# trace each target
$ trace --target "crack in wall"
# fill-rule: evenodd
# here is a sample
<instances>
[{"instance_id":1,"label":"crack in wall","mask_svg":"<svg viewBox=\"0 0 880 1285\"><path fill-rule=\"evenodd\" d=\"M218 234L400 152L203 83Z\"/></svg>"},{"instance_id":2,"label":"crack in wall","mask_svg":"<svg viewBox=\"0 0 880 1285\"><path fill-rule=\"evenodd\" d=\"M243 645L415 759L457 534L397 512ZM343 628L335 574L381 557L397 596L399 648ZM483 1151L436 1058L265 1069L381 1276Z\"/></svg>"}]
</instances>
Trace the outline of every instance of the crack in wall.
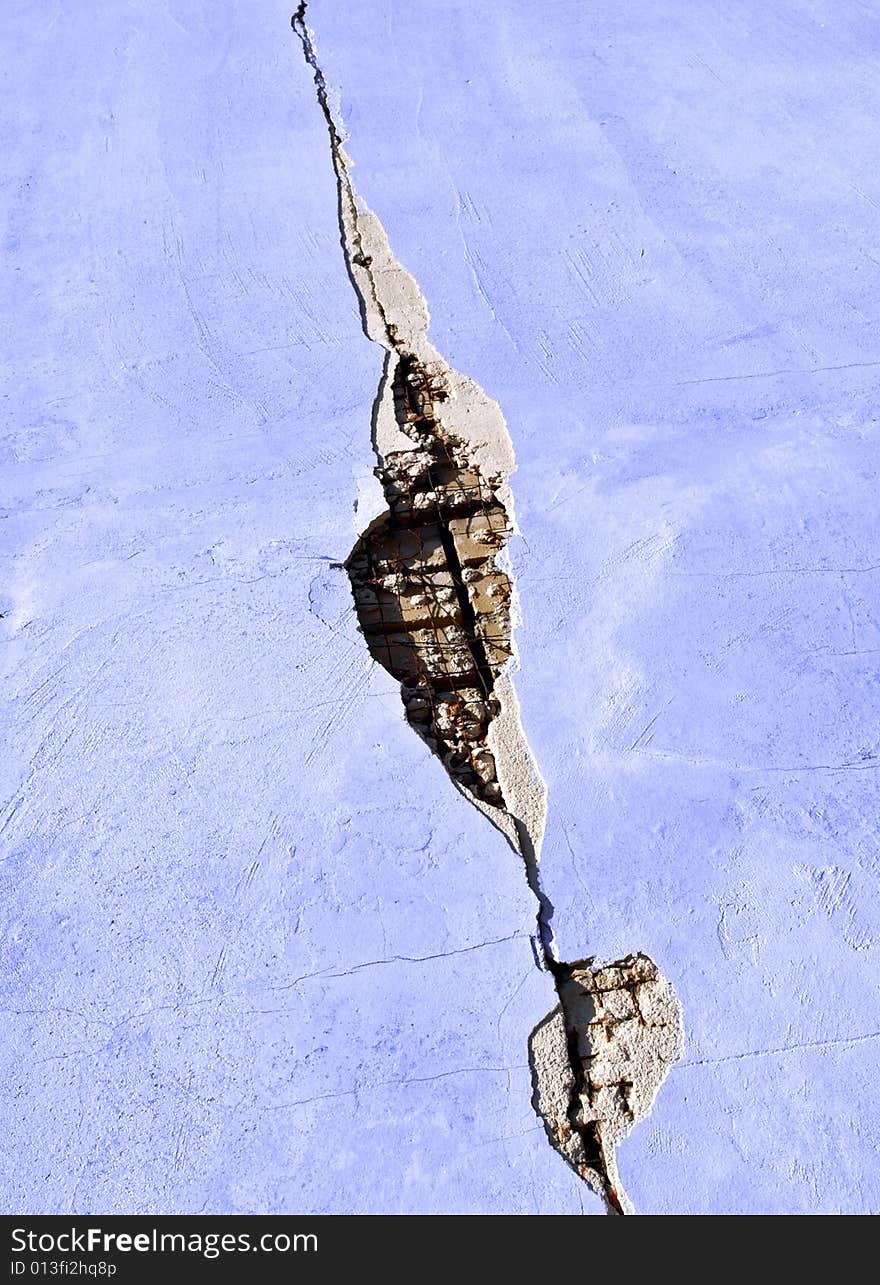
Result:
<instances>
[{"instance_id":1,"label":"crack in wall","mask_svg":"<svg viewBox=\"0 0 880 1285\"><path fill-rule=\"evenodd\" d=\"M427 337L428 311L416 282L394 257L380 222L359 200L305 14L305 1L292 17L327 126L337 186L341 244L367 336L387 353L373 411L373 445L387 510L360 535L346 563L359 624L373 658L400 682L406 719L444 766L453 782L502 831L524 862L528 885L538 903L535 960L551 977L560 1003L532 1033L529 1043L535 1105L552 1144L583 1179L604 1197L609 1213L625 1213L628 1206L618 1179L613 1149L618 1141L649 1109L681 1042L680 1010L670 985L641 953L597 969L590 960L569 964L558 960L552 929L553 906L541 888L538 865L546 815L546 792L525 739L509 671L516 604L512 580L504 563L506 543L515 526L509 478L516 465L501 409L472 380L448 368Z\"/></svg>"},{"instance_id":2,"label":"crack in wall","mask_svg":"<svg viewBox=\"0 0 880 1285\"><path fill-rule=\"evenodd\" d=\"M448 396L441 372L429 370L410 353L402 353L397 363L392 386L396 423L416 443L414 451L389 453L378 472L389 510L363 534L347 562L359 622L373 658L400 681L407 720L442 761L455 782L474 799L501 809L506 806L493 754L487 743L490 725L500 710L494 685L511 653L510 579L494 562L510 531L507 512L496 491L502 477L485 478L460 439L443 428L434 408Z\"/></svg>"},{"instance_id":3,"label":"crack in wall","mask_svg":"<svg viewBox=\"0 0 880 1285\"><path fill-rule=\"evenodd\" d=\"M632 1211L616 1170L616 1145L650 1111L659 1088L679 1052L682 1039L681 1009L671 986L648 957L640 953L597 968L590 959L576 964L556 964L553 969L560 1003L532 1033L529 1043L535 1106L553 1146L592 1188L604 1197L610 1213L621 1214Z\"/></svg>"},{"instance_id":4,"label":"crack in wall","mask_svg":"<svg viewBox=\"0 0 880 1285\"><path fill-rule=\"evenodd\" d=\"M501 409L472 380L449 368L427 338L428 312L416 282L394 258L380 223L359 201L350 177L350 166L301 4L291 20L314 78L318 101L327 125L337 186L341 241L348 271L358 296L365 333L387 353L372 416L376 469L389 509L363 532L346 563L360 625L373 657L400 681L407 720L442 760L453 780L526 857L530 884L538 891L534 872L546 811L545 792L521 730L515 693L504 669L512 654L513 587L503 560L506 541L514 526L512 495L507 481L516 464ZM550 941L548 912L538 951Z\"/></svg>"}]
</instances>

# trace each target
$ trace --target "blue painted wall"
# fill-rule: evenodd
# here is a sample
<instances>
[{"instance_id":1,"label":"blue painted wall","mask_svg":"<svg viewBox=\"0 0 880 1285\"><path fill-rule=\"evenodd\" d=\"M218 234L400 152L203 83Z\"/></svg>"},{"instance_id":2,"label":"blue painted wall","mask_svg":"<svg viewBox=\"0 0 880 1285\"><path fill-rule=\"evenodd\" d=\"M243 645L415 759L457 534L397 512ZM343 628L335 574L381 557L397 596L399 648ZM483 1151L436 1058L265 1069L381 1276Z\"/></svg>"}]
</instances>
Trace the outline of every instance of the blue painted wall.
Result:
<instances>
[{"instance_id":1,"label":"blue painted wall","mask_svg":"<svg viewBox=\"0 0 880 1285\"><path fill-rule=\"evenodd\" d=\"M598 1212L598 1205L550 1150L531 1108L526 1036L554 999L531 959L534 908L515 858L403 724L394 685L369 663L339 570L360 522L353 506L371 468L369 418L381 356L363 337L340 251L326 136L285 6L275 0L221 6L189 3L10 7L0 18L9 63L3 275L9 332L1 537L9 750L2 761L2 968L5 1208L56 1211L368 1209ZM880 19L858 3L655 5L393 3L312 1L309 22L349 132L355 181L428 298L436 346L502 403L517 454L520 691L524 723L551 793L543 873L564 955L651 953L682 996L689 1043L648 1120L622 1145L621 1175L639 1210L877 1210L877 793L880 630L876 412L880 186L875 167Z\"/></svg>"}]
</instances>

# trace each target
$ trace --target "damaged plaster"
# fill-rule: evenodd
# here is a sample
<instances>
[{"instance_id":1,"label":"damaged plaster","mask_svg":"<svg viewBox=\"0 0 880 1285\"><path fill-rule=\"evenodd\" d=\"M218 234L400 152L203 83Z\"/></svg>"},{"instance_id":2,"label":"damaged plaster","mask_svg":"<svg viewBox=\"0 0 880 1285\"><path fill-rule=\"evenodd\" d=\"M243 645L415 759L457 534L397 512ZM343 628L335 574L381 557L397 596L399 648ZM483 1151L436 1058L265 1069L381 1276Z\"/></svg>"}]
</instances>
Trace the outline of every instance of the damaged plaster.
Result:
<instances>
[{"instance_id":1,"label":"damaged plaster","mask_svg":"<svg viewBox=\"0 0 880 1285\"><path fill-rule=\"evenodd\" d=\"M681 1013L671 985L643 953L594 969L590 960L570 965L558 959L552 932L552 906L540 887L538 866L547 813L547 794L524 735L509 669L513 651L514 588L504 549L515 525L509 480L516 463L502 410L473 380L449 368L427 337L430 313L415 280L395 258L380 220L359 199L309 27L304 1L290 20L314 77L318 100L327 125L337 185L342 246L367 337L382 346L386 354L372 417L376 472L388 509L363 531L346 563L360 627L374 659L399 681L407 721L442 762L454 784L505 834L524 862L529 886L538 901L535 959L552 977L560 1002L529 1038L535 1107L554 1146L585 1182L604 1198L609 1213L622 1214L631 1210L617 1173L615 1145L647 1113L681 1045Z\"/></svg>"},{"instance_id":2,"label":"damaged plaster","mask_svg":"<svg viewBox=\"0 0 880 1285\"><path fill-rule=\"evenodd\" d=\"M340 224L347 265L360 301L365 334L385 349L386 357L373 415L376 471L390 509L363 533L347 563L360 622L375 659L400 680L408 720L441 758L455 781L521 851L521 836L537 852L546 819L546 794L522 733L513 686L501 673L512 654L512 584L498 558L515 523L509 477L516 463L501 409L472 380L448 368L427 337L428 309L413 277L394 259L380 221L359 202L305 18L304 3L291 20L314 76L319 101L327 123L338 186Z\"/></svg>"},{"instance_id":3,"label":"damaged plaster","mask_svg":"<svg viewBox=\"0 0 880 1285\"><path fill-rule=\"evenodd\" d=\"M529 1043L535 1090L535 1108L544 1120L550 1141L586 1182L605 1197L611 1212L633 1212L620 1183L615 1152L618 1142L650 1112L654 1099L680 1049L682 1040L681 1010L671 986L648 957L640 954L597 968L589 961L574 965L557 965L555 973L561 1003L532 1033Z\"/></svg>"},{"instance_id":4,"label":"damaged plaster","mask_svg":"<svg viewBox=\"0 0 880 1285\"><path fill-rule=\"evenodd\" d=\"M342 252L326 129L284 3L83 4L77 23L51 22L37 5L4 5L0 21L10 59L4 139L9 411L3 431L3 717L0 961L7 1039L0 1044L5 1213L598 1213L602 1204L554 1150L534 1112L525 1039L557 1001L528 954L535 905L506 841L453 784L404 717L397 681L371 659L340 562L384 503L368 428L384 351L364 338ZM433 344L499 400L515 445L516 695L550 801L540 872L560 958L613 960L641 948L673 979L687 1017L687 1043L647 1118L620 1143L616 1158L632 1204L651 1215L876 1213L880 1207L876 660L880 646L876 234L880 24L865 3L556 5L496 4L317 0L309 7L328 84L340 88L358 187L430 303Z\"/></svg>"}]
</instances>

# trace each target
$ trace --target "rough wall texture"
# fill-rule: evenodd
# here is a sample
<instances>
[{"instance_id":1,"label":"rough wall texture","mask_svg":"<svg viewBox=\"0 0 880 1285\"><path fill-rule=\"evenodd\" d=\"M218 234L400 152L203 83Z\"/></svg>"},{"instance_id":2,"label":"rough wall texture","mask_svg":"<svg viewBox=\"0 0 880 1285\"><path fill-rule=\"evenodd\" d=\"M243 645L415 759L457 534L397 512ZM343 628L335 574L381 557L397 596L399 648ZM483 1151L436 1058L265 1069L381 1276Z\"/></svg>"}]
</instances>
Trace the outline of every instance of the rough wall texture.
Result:
<instances>
[{"instance_id":1,"label":"rough wall texture","mask_svg":"<svg viewBox=\"0 0 880 1285\"><path fill-rule=\"evenodd\" d=\"M352 499L373 503L368 419L379 373L340 256L333 181L308 77L278 2L81 5L77 22L26 4L0 15L19 127L5 126L6 292L13 341L3 442L4 653L11 739L2 767L4 1207L52 1210L447 1209L600 1211L552 1149L533 1111L525 1039L555 1001L531 957L534 905L508 849L405 724L395 683L369 660L339 568L364 524ZM644 949L673 981L686 1013L687 1045L651 1113L620 1146L620 1174L637 1210L878 1210L877 810L880 529L877 506L878 261L876 152L878 17L861 4L735 0L720 13L674 0L658 5L545 4L365 3L313 2L324 68L355 144L358 186L431 303L433 342L503 405L517 457L520 704L551 800L542 870L563 958Z\"/></svg>"},{"instance_id":2,"label":"rough wall texture","mask_svg":"<svg viewBox=\"0 0 880 1285\"><path fill-rule=\"evenodd\" d=\"M371 661L358 630L343 562L362 522L352 506L373 465L368 421L381 363L364 337L340 252L333 183L311 86L281 4L90 6L77 23L29 6L2 11L3 47L18 50L7 89L25 126L3 136L8 169L6 287L15 337L4 442L3 596L9 748L3 757L2 973L3 1055L2 1201L7 1210L580 1210L579 1184L549 1149L532 1107L526 1036L554 999L532 960L533 902L503 838L450 786L444 770L404 724L397 685Z\"/></svg>"},{"instance_id":3,"label":"rough wall texture","mask_svg":"<svg viewBox=\"0 0 880 1285\"><path fill-rule=\"evenodd\" d=\"M878 265L874 149L878 17L858 3L760 5L740 0L718 13L679 2L611 9L600 4L496 5L490 18L467 5L388 9L338 17L324 61L358 148L357 182L431 302L433 340L503 405L517 454L516 505L523 537L512 546L524 622L517 633L523 723L548 787L549 811L542 870L563 958L582 949L613 959L623 946L645 950L674 982L684 1008L688 1044L647 1121L621 1144L620 1174L638 1209L876 1210L878 1119L869 1088L878 1073L877 650L880 645L880 519L877 508Z\"/></svg>"}]
</instances>

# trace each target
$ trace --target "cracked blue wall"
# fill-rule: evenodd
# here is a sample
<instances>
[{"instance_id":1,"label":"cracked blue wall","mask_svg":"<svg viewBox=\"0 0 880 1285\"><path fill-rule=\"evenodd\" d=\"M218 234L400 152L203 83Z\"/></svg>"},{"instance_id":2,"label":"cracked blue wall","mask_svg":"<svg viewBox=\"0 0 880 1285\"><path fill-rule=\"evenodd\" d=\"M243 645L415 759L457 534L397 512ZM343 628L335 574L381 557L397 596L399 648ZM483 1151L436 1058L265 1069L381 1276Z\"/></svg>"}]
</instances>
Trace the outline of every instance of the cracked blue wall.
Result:
<instances>
[{"instance_id":1,"label":"cracked blue wall","mask_svg":"<svg viewBox=\"0 0 880 1285\"><path fill-rule=\"evenodd\" d=\"M876 777L880 751L876 665L880 634L880 548L877 509L878 264L874 148L880 20L858 4L728 4L723 14L679 3L631 6L623 13L594 3L533 6L512 0L485 14L467 5L369 6L323 19L322 55L328 79L340 85L358 184L430 303L434 343L503 405L520 467L513 481L523 539L513 549L524 622L517 634L524 725L549 787L550 810L542 873L562 957L646 950L672 980L683 1002L688 1049L661 1091L653 1116L621 1146L621 1177L644 1211L876 1210L878 1115L869 1087L878 1074Z\"/></svg>"},{"instance_id":2,"label":"cracked blue wall","mask_svg":"<svg viewBox=\"0 0 880 1285\"><path fill-rule=\"evenodd\" d=\"M403 723L394 684L369 664L340 571L359 520L352 507L370 467L369 416L380 360L363 336L342 261L326 137L285 6L88 6L88 21L29 6L0 18L17 58L10 71L5 296L14 321L2 543L10 745L3 782L4 1208L33 1210L348 1209L599 1211L547 1143L531 1109L525 1039L553 999L530 957L534 909L515 858ZM875 146L877 20L860 5L739 0L720 15L673 2L610 15L604 5L418 5L313 3L309 13L328 83L339 87L357 184L428 300L436 346L500 402L516 445L522 718L551 793L543 874L563 955L647 950L672 980L684 1004L688 1046L647 1120L622 1147L622 1180L641 1210L877 1210L877 764L878 536L876 510L877 263Z\"/></svg>"},{"instance_id":3,"label":"cracked blue wall","mask_svg":"<svg viewBox=\"0 0 880 1285\"><path fill-rule=\"evenodd\" d=\"M497 833L461 798L403 721L396 686L371 663L354 618L342 560L354 541L358 484L372 466L368 423L381 360L364 338L339 246L333 178L313 91L281 5L89 6L88 21L35 7L3 15L5 41L20 50L9 92L19 121L3 138L10 183L6 301L16 324L4 458L5 655L11 748L3 759L3 1206L7 1211L580 1210L581 1190L549 1150L533 1110L525 1037L551 1000L532 959L533 907L517 862Z\"/></svg>"}]
</instances>

